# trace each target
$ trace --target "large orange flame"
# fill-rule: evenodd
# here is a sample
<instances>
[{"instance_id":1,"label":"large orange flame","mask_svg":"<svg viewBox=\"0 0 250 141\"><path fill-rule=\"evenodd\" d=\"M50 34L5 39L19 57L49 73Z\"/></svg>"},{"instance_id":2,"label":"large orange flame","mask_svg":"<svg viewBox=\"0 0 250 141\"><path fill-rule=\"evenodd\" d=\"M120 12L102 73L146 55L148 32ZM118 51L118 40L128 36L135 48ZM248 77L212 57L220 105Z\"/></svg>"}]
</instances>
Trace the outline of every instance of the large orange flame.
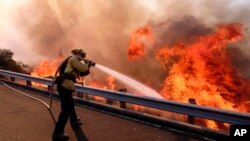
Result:
<instances>
[{"instance_id":1,"label":"large orange flame","mask_svg":"<svg viewBox=\"0 0 250 141\"><path fill-rule=\"evenodd\" d=\"M43 60L31 73L32 76L45 77L55 76L54 75L58 67L63 60L64 57L60 51L57 58L50 61L48 60Z\"/></svg>"},{"instance_id":2,"label":"large orange flame","mask_svg":"<svg viewBox=\"0 0 250 141\"><path fill-rule=\"evenodd\" d=\"M167 74L167 76L163 83L163 86L161 90L161 95L167 99L180 101L185 103L188 102L189 98L195 98L198 105L202 105L215 107L223 109L245 112L249 112L250 110L249 102L250 92L250 81L241 77L237 71L236 67L233 66L231 58L227 50L230 44L237 42L242 38L242 24L232 24L219 26L213 34L197 38L196 42L189 44L179 42L172 46L165 46L160 48L156 53L156 58L159 60ZM210 127L216 129L220 129L226 126L212 121L207 121L205 124ZM139 54L144 54L143 49L141 49Z\"/></svg>"},{"instance_id":3,"label":"large orange flame","mask_svg":"<svg viewBox=\"0 0 250 141\"><path fill-rule=\"evenodd\" d=\"M31 73L32 76L41 77L45 78L48 77L50 78L54 76L56 71L58 67L62 61L63 60L63 56L61 52L59 52L58 56L56 59L49 61L47 60L43 60ZM33 85L40 87L46 87L46 85L36 83L32 82Z\"/></svg>"},{"instance_id":4,"label":"large orange flame","mask_svg":"<svg viewBox=\"0 0 250 141\"><path fill-rule=\"evenodd\" d=\"M155 41L154 40L151 29L149 26L145 26L138 29L130 35L130 39L128 51L128 55L129 59L136 59L141 57L144 56L145 48L147 45L151 45L154 44Z\"/></svg>"},{"instance_id":5,"label":"large orange flame","mask_svg":"<svg viewBox=\"0 0 250 141\"><path fill-rule=\"evenodd\" d=\"M54 60L51 62L50 62L46 60L42 61L32 72L31 75L33 76L46 77L50 76L54 76L55 73L59 64L59 60Z\"/></svg>"},{"instance_id":6,"label":"large orange flame","mask_svg":"<svg viewBox=\"0 0 250 141\"><path fill-rule=\"evenodd\" d=\"M187 102L189 98L195 98L197 103L201 105L211 106L223 109L238 111L249 112L249 100L248 96L250 96L250 82L240 77L236 70L236 68L232 65L230 56L226 49L230 43L235 42L242 38L241 30L242 26L239 24L229 24L231 25L220 26L215 33L209 35L204 37L200 37L195 43L187 44L179 43L173 46L160 48L157 53L157 57L163 66L167 71L169 76L165 79L161 93L165 98L178 101ZM226 126L213 121L209 121L205 123L210 127L216 129L226 128Z\"/></svg>"},{"instance_id":7,"label":"large orange flame","mask_svg":"<svg viewBox=\"0 0 250 141\"><path fill-rule=\"evenodd\" d=\"M245 80L238 75L234 66L232 65L230 57L227 52L226 48L228 44L237 41L242 37L240 24L232 24L224 26L220 26L215 33L204 37L200 37L194 44L182 44L180 43L174 46L161 48L157 53L157 57L170 75L165 80L161 94L168 99L179 100L177 101L187 102L189 98L195 98L198 104L216 107L224 109L242 111L249 111L249 107L240 106L246 104L246 95L250 95L249 86L250 88L249 81Z\"/></svg>"}]
</instances>

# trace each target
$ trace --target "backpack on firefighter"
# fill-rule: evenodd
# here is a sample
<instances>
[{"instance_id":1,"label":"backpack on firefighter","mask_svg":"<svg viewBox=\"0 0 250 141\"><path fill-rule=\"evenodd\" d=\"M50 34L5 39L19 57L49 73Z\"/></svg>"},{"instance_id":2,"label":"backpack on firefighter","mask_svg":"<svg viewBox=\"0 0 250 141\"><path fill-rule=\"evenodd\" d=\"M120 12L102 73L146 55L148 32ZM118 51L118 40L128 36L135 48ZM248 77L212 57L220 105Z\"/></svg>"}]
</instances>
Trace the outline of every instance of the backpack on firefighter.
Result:
<instances>
[{"instance_id":1,"label":"backpack on firefighter","mask_svg":"<svg viewBox=\"0 0 250 141\"><path fill-rule=\"evenodd\" d=\"M65 73L65 70L67 66L69 59L73 56L69 56L71 57L66 58L61 64L58 69L59 76L56 76L55 80L55 84L59 84L58 85L62 84L62 82L66 79L73 80L71 81L76 82L76 77L73 75L72 74L73 71L77 71L73 68L72 72L69 73ZM78 79L79 77L80 76L85 76L91 73L90 72L89 70L88 70L84 72L80 72L79 75L77 72ZM86 64L87 63L89 65L95 66L94 65L96 64L93 62L88 60L84 60Z\"/></svg>"},{"instance_id":2,"label":"backpack on firefighter","mask_svg":"<svg viewBox=\"0 0 250 141\"><path fill-rule=\"evenodd\" d=\"M68 61L71 57L71 56L67 58L66 58L59 67L58 70L59 76L56 76L55 80L55 84L59 84L58 85L62 84L62 83L65 79L69 79L73 81L77 81L75 80L76 78L72 75L69 74L71 73L64 73L68 63ZM73 69L72 73L74 71Z\"/></svg>"}]
</instances>

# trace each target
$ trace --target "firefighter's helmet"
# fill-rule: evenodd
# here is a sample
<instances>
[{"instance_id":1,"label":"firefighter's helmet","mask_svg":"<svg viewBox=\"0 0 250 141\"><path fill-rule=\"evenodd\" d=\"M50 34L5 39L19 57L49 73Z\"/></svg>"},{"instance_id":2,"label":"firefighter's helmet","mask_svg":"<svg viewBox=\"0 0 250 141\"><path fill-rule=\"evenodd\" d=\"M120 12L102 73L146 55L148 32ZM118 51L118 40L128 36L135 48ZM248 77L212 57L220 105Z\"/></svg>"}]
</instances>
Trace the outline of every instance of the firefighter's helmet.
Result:
<instances>
[{"instance_id":1,"label":"firefighter's helmet","mask_svg":"<svg viewBox=\"0 0 250 141\"><path fill-rule=\"evenodd\" d=\"M81 49L73 49L71 52L72 54L78 56L82 58L85 58L86 57L86 53Z\"/></svg>"}]
</instances>

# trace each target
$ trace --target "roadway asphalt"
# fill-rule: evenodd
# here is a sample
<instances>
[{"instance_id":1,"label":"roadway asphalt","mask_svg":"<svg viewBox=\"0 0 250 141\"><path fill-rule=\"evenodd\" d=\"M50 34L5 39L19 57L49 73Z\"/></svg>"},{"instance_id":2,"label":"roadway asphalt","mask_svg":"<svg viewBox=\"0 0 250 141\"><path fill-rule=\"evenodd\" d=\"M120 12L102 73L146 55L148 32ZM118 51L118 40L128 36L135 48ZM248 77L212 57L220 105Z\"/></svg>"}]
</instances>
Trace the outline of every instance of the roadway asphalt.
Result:
<instances>
[{"instance_id":1,"label":"roadway asphalt","mask_svg":"<svg viewBox=\"0 0 250 141\"><path fill-rule=\"evenodd\" d=\"M52 118L50 116L48 111L45 106L44 106L38 102L19 94L16 92L0 84L0 141L51 141L51 135L53 131L54 125ZM197 139L180 134L175 132L171 132L132 121L120 118L107 114L77 106L76 107L76 111L81 119L83 123L82 129L87 137L89 141L199 141ZM76 137L69 124L66 125L65 131L70 137L70 141L77 141ZM60 109L60 102L55 100L54 99L53 106L53 112L57 120ZM24 92L33 96L43 100L48 103L49 99L45 97L35 94L28 92Z\"/></svg>"}]
</instances>

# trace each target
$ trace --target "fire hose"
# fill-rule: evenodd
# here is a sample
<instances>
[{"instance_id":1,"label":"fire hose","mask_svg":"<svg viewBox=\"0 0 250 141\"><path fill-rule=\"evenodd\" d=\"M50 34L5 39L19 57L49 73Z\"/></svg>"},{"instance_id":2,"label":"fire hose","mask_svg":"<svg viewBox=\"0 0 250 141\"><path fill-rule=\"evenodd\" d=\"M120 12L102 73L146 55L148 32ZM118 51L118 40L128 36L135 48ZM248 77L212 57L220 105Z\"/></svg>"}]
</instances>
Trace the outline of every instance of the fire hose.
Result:
<instances>
[{"instance_id":1,"label":"fire hose","mask_svg":"<svg viewBox=\"0 0 250 141\"><path fill-rule=\"evenodd\" d=\"M0 82L1 83L8 88L17 92L23 95L24 96L25 96L39 102L46 107L49 112L51 116L53 121L54 121L55 124L56 122L54 116L51 110L51 107L45 102L35 97L29 95L14 88L1 81Z\"/></svg>"}]
</instances>

